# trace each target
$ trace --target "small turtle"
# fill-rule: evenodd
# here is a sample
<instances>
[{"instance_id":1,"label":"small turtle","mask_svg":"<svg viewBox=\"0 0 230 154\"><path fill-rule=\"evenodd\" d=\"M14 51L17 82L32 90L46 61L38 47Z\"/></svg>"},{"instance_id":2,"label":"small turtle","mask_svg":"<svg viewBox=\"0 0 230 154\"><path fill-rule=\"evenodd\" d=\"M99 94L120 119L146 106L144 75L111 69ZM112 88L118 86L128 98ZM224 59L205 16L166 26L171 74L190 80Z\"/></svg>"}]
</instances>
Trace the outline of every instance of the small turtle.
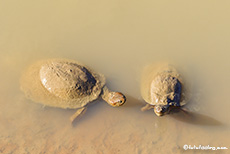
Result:
<instances>
[{"instance_id":1,"label":"small turtle","mask_svg":"<svg viewBox=\"0 0 230 154\"><path fill-rule=\"evenodd\" d=\"M103 74L96 73L86 66L78 62L72 60L62 59L52 59L48 60L39 61L32 65L22 74L21 81L21 90L25 93L27 97L36 102L42 103L46 106L50 106L54 107L63 108L78 109L74 115L69 119L72 121L82 113L86 110L86 105L90 102L96 99L100 96L109 104L114 107L123 105L126 101L126 97L122 93L118 92L111 92L105 85L105 78Z\"/></svg>"},{"instance_id":2,"label":"small turtle","mask_svg":"<svg viewBox=\"0 0 230 154\"><path fill-rule=\"evenodd\" d=\"M142 79L142 88L141 90L143 99L148 103L148 104L141 109L143 111L148 110L153 108L155 113L157 116L161 116L168 112L170 108L175 107L180 107L184 105L185 105L185 90L183 82L181 77L174 67L173 67L169 65L168 65L160 67L156 67L150 71L151 70L147 70L150 72L145 72L149 75L145 75Z\"/></svg>"}]
</instances>

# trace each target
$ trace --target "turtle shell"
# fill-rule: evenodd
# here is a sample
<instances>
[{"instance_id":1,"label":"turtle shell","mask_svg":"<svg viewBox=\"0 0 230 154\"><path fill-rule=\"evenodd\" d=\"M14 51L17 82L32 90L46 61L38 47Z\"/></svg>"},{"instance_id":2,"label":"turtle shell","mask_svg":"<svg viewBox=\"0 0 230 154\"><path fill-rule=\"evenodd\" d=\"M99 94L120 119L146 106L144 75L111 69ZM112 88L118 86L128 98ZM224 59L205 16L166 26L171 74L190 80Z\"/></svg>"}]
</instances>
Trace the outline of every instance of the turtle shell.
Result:
<instances>
[{"instance_id":1,"label":"turtle shell","mask_svg":"<svg viewBox=\"0 0 230 154\"><path fill-rule=\"evenodd\" d=\"M62 59L51 59L49 60L39 61L29 67L23 74L21 80L21 88L27 96L29 98L36 102L42 103L43 104L49 106L64 108L79 108L84 106L88 103L98 98L101 92L102 88L105 84L105 77L102 75L94 72L89 68L78 62L72 60Z\"/></svg>"},{"instance_id":2,"label":"turtle shell","mask_svg":"<svg viewBox=\"0 0 230 154\"><path fill-rule=\"evenodd\" d=\"M166 70L166 71L158 73L152 82L151 85L150 89L151 101L150 103L153 105L167 105L167 104L175 106L180 106L180 102L182 86L180 82L177 78L177 77L172 74L172 72Z\"/></svg>"},{"instance_id":3,"label":"turtle shell","mask_svg":"<svg viewBox=\"0 0 230 154\"><path fill-rule=\"evenodd\" d=\"M186 92L184 85L184 83L181 76L173 66L168 64L164 64L163 66L158 66L160 65L154 66L149 66L146 70L145 68L144 74L142 77L141 89L141 93L144 100L148 103L152 105L166 105L168 104L174 106L182 106L186 104L185 94Z\"/></svg>"}]
</instances>

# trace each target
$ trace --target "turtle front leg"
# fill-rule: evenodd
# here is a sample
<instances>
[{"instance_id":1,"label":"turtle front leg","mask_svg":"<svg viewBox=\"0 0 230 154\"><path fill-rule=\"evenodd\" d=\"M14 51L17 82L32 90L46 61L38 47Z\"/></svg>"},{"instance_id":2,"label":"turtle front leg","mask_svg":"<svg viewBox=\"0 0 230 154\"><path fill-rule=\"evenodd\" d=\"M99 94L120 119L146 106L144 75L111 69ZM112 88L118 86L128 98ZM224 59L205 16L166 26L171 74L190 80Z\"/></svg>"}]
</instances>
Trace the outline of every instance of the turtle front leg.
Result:
<instances>
[{"instance_id":1,"label":"turtle front leg","mask_svg":"<svg viewBox=\"0 0 230 154\"><path fill-rule=\"evenodd\" d=\"M149 104L146 104L145 106L141 108L141 111L146 111L154 108L154 106Z\"/></svg>"},{"instance_id":2,"label":"turtle front leg","mask_svg":"<svg viewBox=\"0 0 230 154\"><path fill-rule=\"evenodd\" d=\"M85 112L87 108L85 107L79 109L70 117L70 121L73 123L74 120L81 115L83 115Z\"/></svg>"}]
</instances>

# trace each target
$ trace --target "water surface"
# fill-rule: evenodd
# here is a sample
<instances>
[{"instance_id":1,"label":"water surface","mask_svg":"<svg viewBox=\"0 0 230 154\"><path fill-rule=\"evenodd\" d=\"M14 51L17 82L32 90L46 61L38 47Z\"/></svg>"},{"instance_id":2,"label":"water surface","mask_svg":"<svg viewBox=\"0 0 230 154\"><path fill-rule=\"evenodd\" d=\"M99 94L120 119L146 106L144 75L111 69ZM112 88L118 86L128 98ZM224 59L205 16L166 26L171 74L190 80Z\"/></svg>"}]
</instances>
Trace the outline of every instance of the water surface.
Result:
<instances>
[{"instance_id":1,"label":"water surface","mask_svg":"<svg viewBox=\"0 0 230 154\"><path fill-rule=\"evenodd\" d=\"M228 110L230 106L228 94L230 85L229 57L230 39L229 1L171 1L108 1L104 0L92 1L69 0L65 1L40 1L34 2L27 0L0 1L0 118L0 153L123 153L141 153L145 154L158 152L163 153L228 153L230 150L183 150L185 144L193 146L229 147L230 143L229 137L230 118ZM100 99L90 105L84 116L71 125L69 117L76 111L47 107L27 99L21 91L19 81L22 71L29 65L38 60L49 58L68 58L82 62L96 71L106 75L108 88L123 92L127 97L127 103L119 108L112 108ZM140 86L141 75L144 68L152 63L161 61L173 63L192 85L192 98L189 102L192 113L186 114L180 112L158 118L154 115L153 111L141 112L140 108L146 104L141 97Z\"/></svg>"}]
</instances>

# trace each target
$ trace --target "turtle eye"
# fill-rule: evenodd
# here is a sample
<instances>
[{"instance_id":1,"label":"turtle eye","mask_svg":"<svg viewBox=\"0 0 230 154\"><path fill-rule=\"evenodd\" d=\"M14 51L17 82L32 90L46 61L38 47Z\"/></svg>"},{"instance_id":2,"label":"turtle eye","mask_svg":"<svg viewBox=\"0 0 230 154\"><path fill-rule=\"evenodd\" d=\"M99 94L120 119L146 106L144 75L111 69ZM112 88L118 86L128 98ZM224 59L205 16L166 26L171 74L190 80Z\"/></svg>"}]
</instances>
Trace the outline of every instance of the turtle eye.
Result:
<instances>
[{"instance_id":1,"label":"turtle eye","mask_svg":"<svg viewBox=\"0 0 230 154\"><path fill-rule=\"evenodd\" d=\"M162 112L166 112L169 106L163 106L162 108Z\"/></svg>"}]
</instances>

